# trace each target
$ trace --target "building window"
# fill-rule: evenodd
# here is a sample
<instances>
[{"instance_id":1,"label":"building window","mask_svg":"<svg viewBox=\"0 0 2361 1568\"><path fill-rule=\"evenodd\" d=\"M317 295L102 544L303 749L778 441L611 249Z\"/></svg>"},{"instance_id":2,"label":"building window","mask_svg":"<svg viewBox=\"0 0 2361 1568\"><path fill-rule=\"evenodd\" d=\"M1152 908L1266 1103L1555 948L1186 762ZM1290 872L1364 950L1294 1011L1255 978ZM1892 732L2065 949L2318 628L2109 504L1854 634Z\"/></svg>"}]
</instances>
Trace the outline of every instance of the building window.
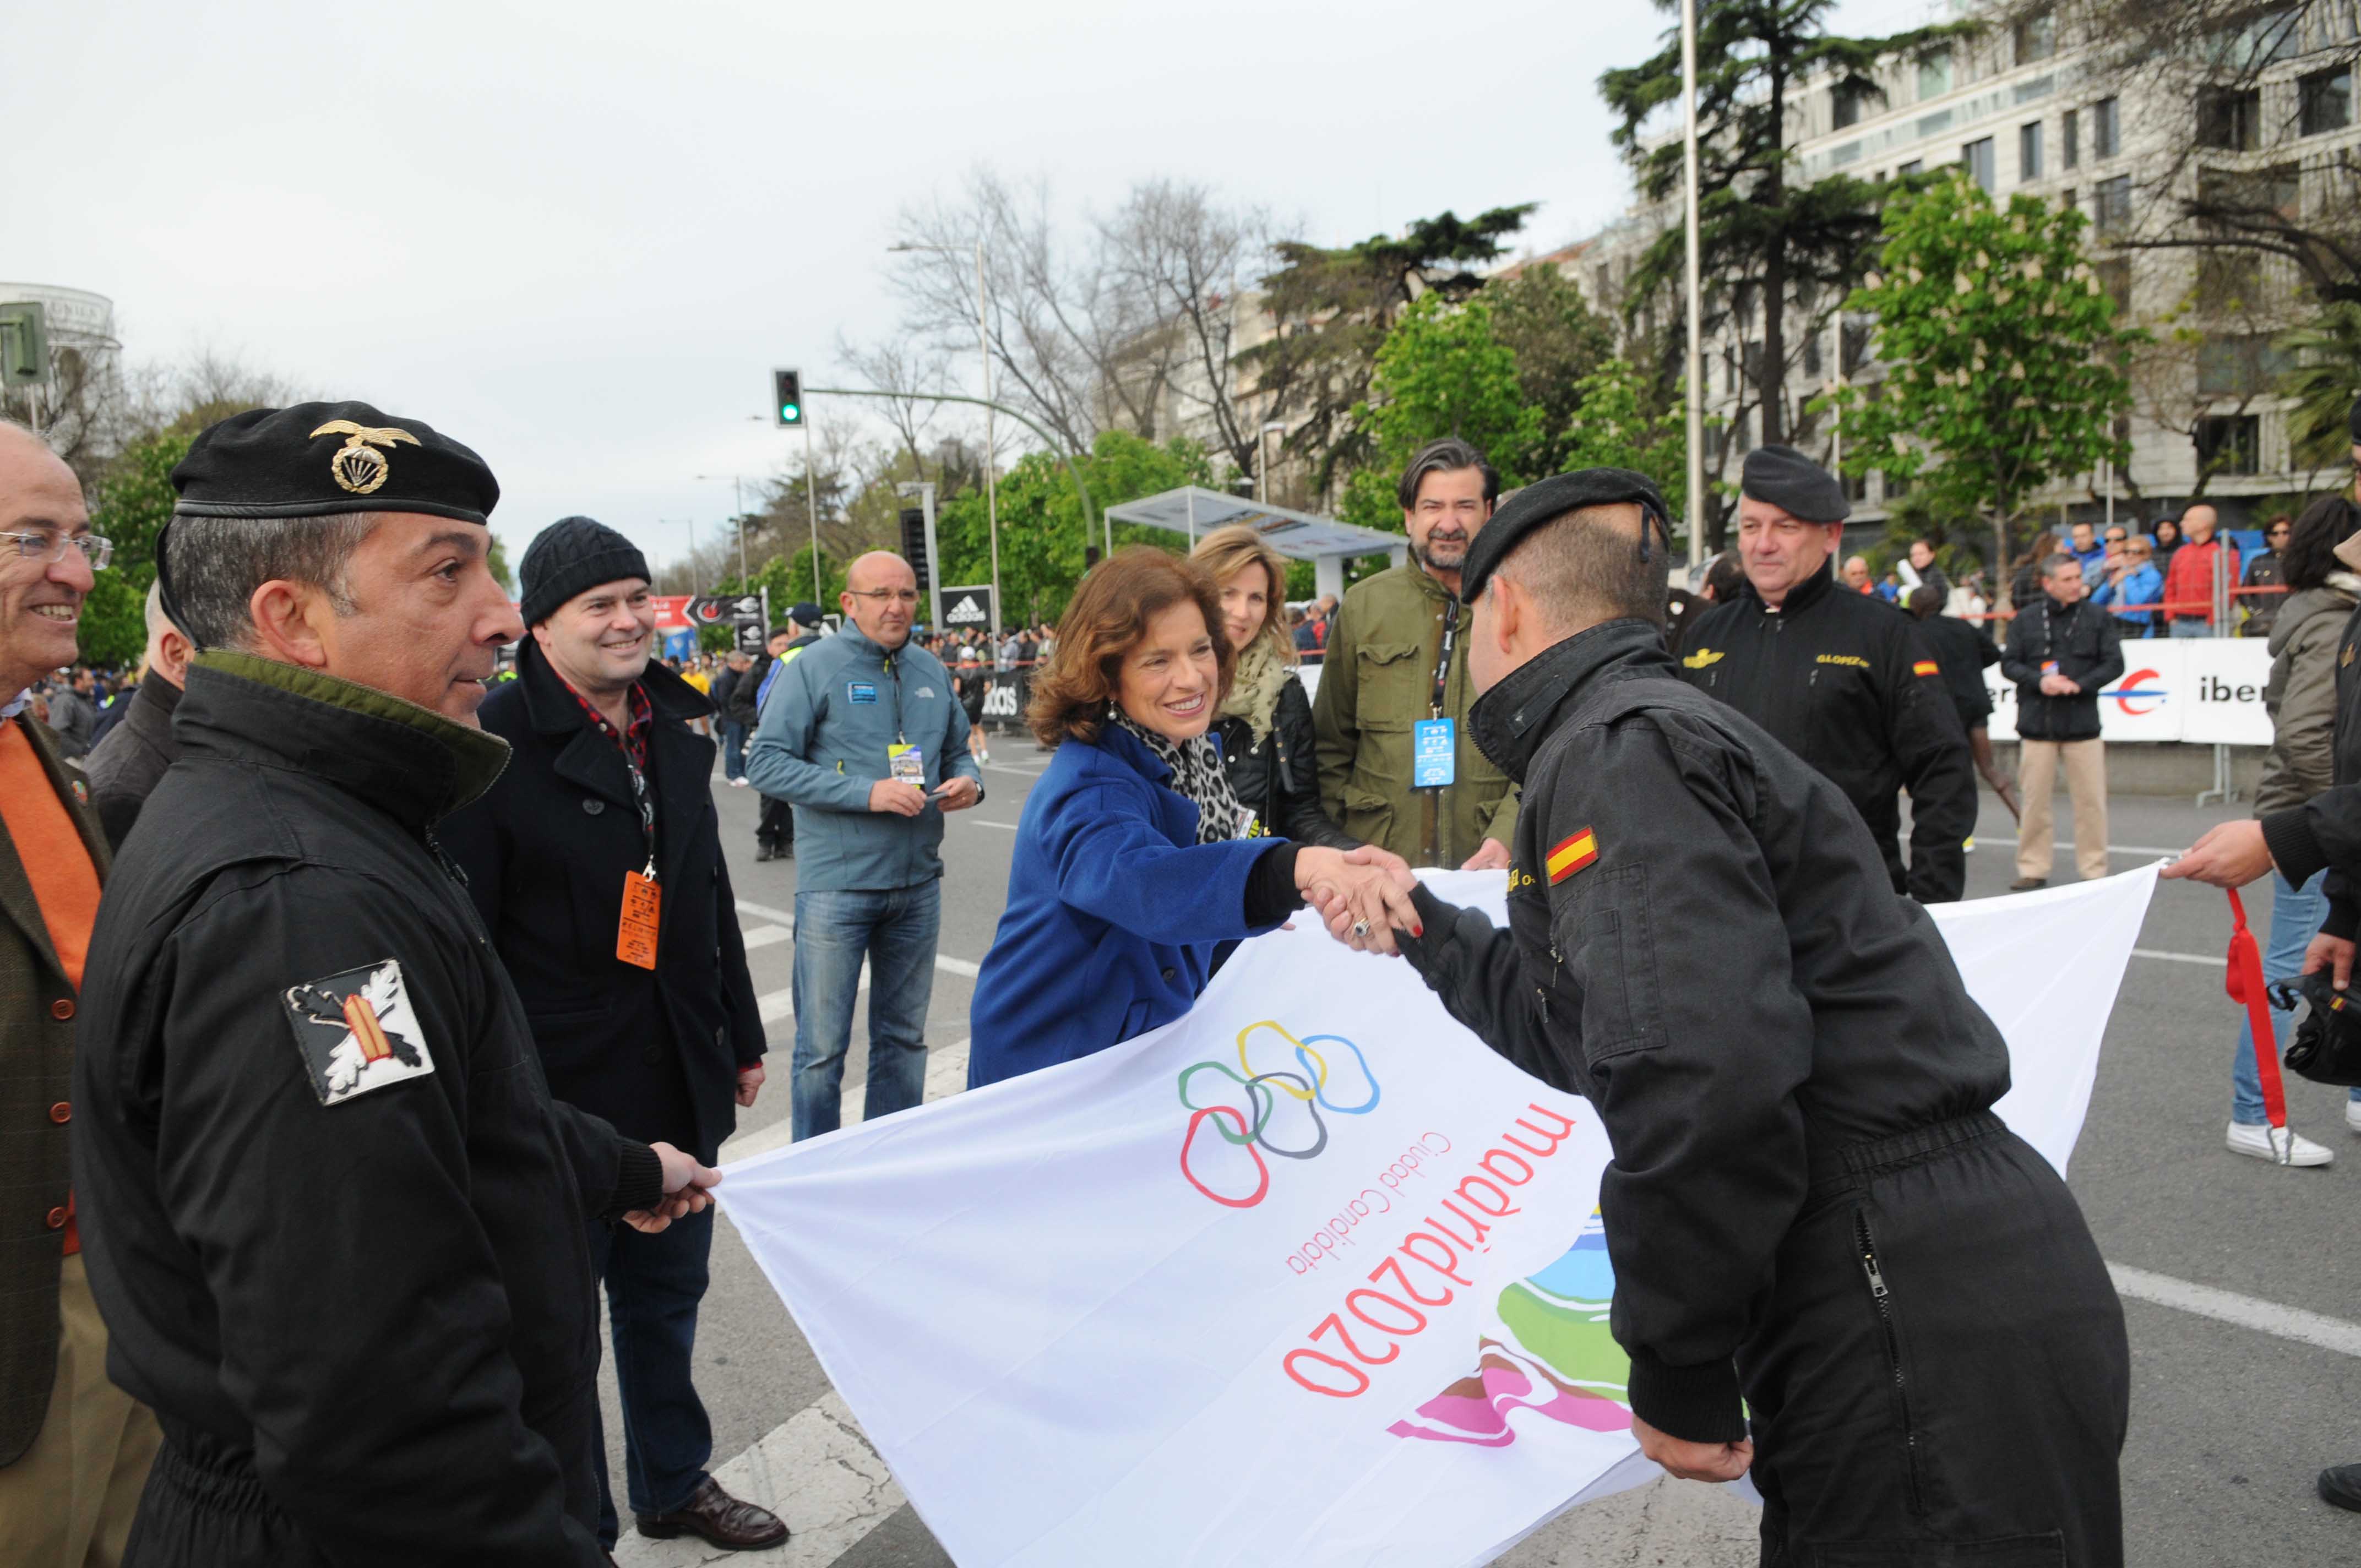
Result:
<instances>
[{"instance_id":1,"label":"building window","mask_svg":"<svg viewBox=\"0 0 2361 1568\"><path fill-rule=\"evenodd\" d=\"M2054 57L2057 51L2055 14L2045 11L2017 21L2014 26L2015 60L2020 66Z\"/></svg>"},{"instance_id":2,"label":"building window","mask_svg":"<svg viewBox=\"0 0 2361 1568\"><path fill-rule=\"evenodd\" d=\"M2275 214L2292 223L2301 216L2301 165L2290 163L2261 170L2200 169L2196 201L2203 214L2218 218L2224 214Z\"/></svg>"},{"instance_id":3,"label":"building window","mask_svg":"<svg viewBox=\"0 0 2361 1568\"><path fill-rule=\"evenodd\" d=\"M1804 373L1807 378L1818 378L1823 374L1823 354L1820 335L1816 332L1806 339L1804 348L1803 364Z\"/></svg>"},{"instance_id":4,"label":"building window","mask_svg":"<svg viewBox=\"0 0 2361 1568\"><path fill-rule=\"evenodd\" d=\"M2209 416L2199 421L2193 433L2197 456L2202 472L2249 476L2260 472L2259 415Z\"/></svg>"},{"instance_id":5,"label":"building window","mask_svg":"<svg viewBox=\"0 0 2361 1568\"><path fill-rule=\"evenodd\" d=\"M2260 258L2253 252L2208 247L2199 251L2196 294L2199 307L2209 313L2226 314L2247 311L2264 303Z\"/></svg>"},{"instance_id":6,"label":"building window","mask_svg":"<svg viewBox=\"0 0 2361 1568\"><path fill-rule=\"evenodd\" d=\"M1890 472L1881 472L1883 498L1889 502L1907 496L1910 489L1910 481L1906 477Z\"/></svg>"},{"instance_id":7,"label":"building window","mask_svg":"<svg viewBox=\"0 0 2361 1568\"><path fill-rule=\"evenodd\" d=\"M2070 109L2064 112L2062 126L2061 168L2070 170L2079 167L2080 159L2081 124L2079 111Z\"/></svg>"},{"instance_id":8,"label":"building window","mask_svg":"<svg viewBox=\"0 0 2361 1568\"><path fill-rule=\"evenodd\" d=\"M2197 390L2202 397L2254 397L2269 391L2291 364L2290 356L2274 348L2268 334L2209 337L2199 345L2197 367Z\"/></svg>"},{"instance_id":9,"label":"building window","mask_svg":"<svg viewBox=\"0 0 2361 1568\"><path fill-rule=\"evenodd\" d=\"M2200 147L2239 151L2252 150L2260 145L2260 89L2209 92L2200 96L2197 114L2197 140Z\"/></svg>"},{"instance_id":10,"label":"building window","mask_svg":"<svg viewBox=\"0 0 2361 1568\"><path fill-rule=\"evenodd\" d=\"M1847 320L1840 324L1840 375L1850 378L1854 375L1869 361L1872 326L1866 321Z\"/></svg>"},{"instance_id":11,"label":"building window","mask_svg":"<svg viewBox=\"0 0 2361 1568\"><path fill-rule=\"evenodd\" d=\"M1943 95L1950 91L1952 83L1952 58L1948 49L1922 57L1917 63L1917 96L1921 102Z\"/></svg>"},{"instance_id":12,"label":"building window","mask_svg":"<svg viewBox=\"0 0 2361 1568\"><path fill-rule=\"evenodd\" d=\"M1920 174L1923 170L1923 159L1911 159L1899 166L1896 171L1897 178L1907 179Z\"/></svg>"},{"instance_id":13,"label":"building window","mask_svg":"<svg viewBox=\"0 0 2361 1568\"><path fill-rule=\"evenodd\" d=\"M2104 291L2114 302L2119 315L2129 315L2132 304L2132 270L2128 258L2116 257L2099 259L2092 263L2093 270Z\"/></svg>"},{"instance_id":14,"label":"building window","mask_svg":"<svg viewBox=\"0 0 2361 1568\"><path fill-rule=\"evenodd\" d=\"M2043 177L2043 125L2038 121L2021 126L2019 135L2019 182L2037 181Z\"/></svg>"},{"instance_id":15,"label":"building window","mask_svg":"<svg viewBox=\"0 0 2361 1568\"><path fill-rule=\"evenodd\" d=\"M2074 187L2067 187L2061 192L2060 211L2072 211L2078 208L2078 190Z\"/></svg>"},{"instance_id":16,"label":"building window","mask_svg":"<svg viewBox=\"0 0 2361 1568\"><path fill-rule=\"evenodd\" d=\"M1963 146L1960 157L1970 178L1985 192L1992 192L1996 187L1996 164L1993 138L1987 137Z\"/></svg>"},{"instance_id":17,"label":"building window","mask_svg":"<svg viewBox=\"0 0 2361 1568\"><path fill-rule=\"evenodd\" d=\"M2094 158L2103 159L2116 156L2121 152L2119 103L2116 98L2109 98L2092 105L2092 153Z\"/></svg>"},{"instance_id":18,"label":"building window","mask_svg":"<svg viewBox=\"0 0 2361 1568\"><path fill-rule=\"evenodd\" d=\"M2118 236L2128 231L2131 225L2131 183L2129 175L2120 175L2100 182L2095 188L2094 225L2102 236Z\"/></svg>"},{"instance_id":19,"label":"building window","mask_svg":"<svg viewBox=\"0 0 2361 1568\"><path fill-rule=\"evenodd\" d=\"M1861 116L1861 95L1840 85L1832 93L1832 128L1839 129L1849 127L1858 123Z\"/></svg>"},{"instance_id":20,"label":"building window","mask_svg":"<svg viewBox=\"0 0 2361 1568\"><path fill-rule=\"evenodd\" d=\"M2349 65L2309 74L2299 82L2301 135L2308 137L2345 128L2352 125L2352 71Z\"/></svg>"}]
</instances>

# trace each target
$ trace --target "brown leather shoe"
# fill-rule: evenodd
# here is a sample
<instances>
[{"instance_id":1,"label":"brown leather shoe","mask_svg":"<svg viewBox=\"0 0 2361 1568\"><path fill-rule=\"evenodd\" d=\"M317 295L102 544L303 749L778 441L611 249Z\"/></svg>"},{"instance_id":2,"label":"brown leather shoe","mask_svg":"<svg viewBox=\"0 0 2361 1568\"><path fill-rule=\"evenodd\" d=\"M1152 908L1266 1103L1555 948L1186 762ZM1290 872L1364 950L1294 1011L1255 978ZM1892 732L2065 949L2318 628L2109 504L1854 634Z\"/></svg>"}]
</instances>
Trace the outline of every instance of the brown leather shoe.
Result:
<instances>
[{"instance_id":1,"label":"brown leather shoe","mask_svg":"<svg viewBox=\"0 0 2361 1568\"><path fill-rule=\"evenodd\" d=\"M694 1534L716 1546L735 1552L775 1547L789 1539L789 1529L778 1517L759 1506L734 1498L708 1476L682 1508L660 1514L634 1514L638 1533L659 1540Z\"/></svg>"},{"instance_id":2,"label":"brown leather shoe","mask_svg":"<svg viewBox=\"0 0 2361 1568\"><path fill-rule=\"evenodd\" d=\"M2009 883L2009 892L2020 892L2037 890L2048 886L2047 878L2030 877L2022 877Z\"/></svg>"}]
</instances>

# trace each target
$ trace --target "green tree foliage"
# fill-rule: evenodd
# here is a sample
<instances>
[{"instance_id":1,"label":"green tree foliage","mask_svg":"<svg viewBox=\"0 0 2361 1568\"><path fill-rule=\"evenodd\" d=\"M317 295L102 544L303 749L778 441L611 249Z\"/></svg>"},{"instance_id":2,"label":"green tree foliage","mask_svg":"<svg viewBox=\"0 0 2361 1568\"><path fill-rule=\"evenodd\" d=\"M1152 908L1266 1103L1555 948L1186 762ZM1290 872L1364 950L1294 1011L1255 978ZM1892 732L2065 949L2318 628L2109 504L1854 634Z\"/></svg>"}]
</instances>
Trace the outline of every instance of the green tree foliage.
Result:
<instances>
[{"instance_id":1,"label":"green tree foliage","mask_svg":"<svg viewBox=\"0 0 2361 1568\"><path fill-rule=\"evenodd\" d=\"M513 592L515 588L514 578L506 554L504 543L497 534L492 534L487 554L487 566L492 576L502 587Z\"/></svg>"},{"instance_id":2,"label":"green tree foliage","mask_svg":"<svg viewBox=\"0 0 2361 1568\"><path fill-rule=\"evenodd\" d=\"M2361 400L2361 302L2341 300L2326 305L2314 321L2280 337L2277 346L2293 356L2293 366L2279 378L2279 392L2296 400L2287 415L2289 439L2295 462L2316 471L2345 465L2353 444L2348 419L2356 400Z\"/></svg>"},{"instance_id":3,"label":"green tree foliage","mask_svg":"<svg viewBox=\"0 0 2361 1568\"><path fill-rule=\"evenodd\" d=\"M1872 73L1881 61L1897 54L1939 50L1945 39L1974 32L1973 22L1923 27L1875 39L1828 36L1824 26L1836 0L1713 0L1697 7L1700 268L1708 286L1706 331L1748 341L1753 405L1761 408L1765 444L1791 439L1782 391L1789 367L1788 310L1822 308L1859 281L1877 236L1880 186L1843 174L1805 184L1792 177L1789 87L1806 79L1834 79L1838 92L1875 103L1882 95ZM1676 26L1655 56L1636 67L1610 69L1600 78L1602 94L1622 121L1613 138L1631 156L1642 196L1657 203L1679 196L1684 151L1679 137L1645 144L1657 113L1681 99L1681 54ZM1674 225L1642 255L1627 291L1627 311L1678 284L1684 263L1684 232ZM1660 9L1674 11L1679 0L1656 0Z\"/></svg>"},{"instance_id":4,"label":"green tree foliage","mask_svg":"<svg viewBox=\"0 0 2361 1568\"><path fill-rule=\"evenodd\" d=\"M192 427L180 425L135 439L106 466L93 490L92 530L113 542L115 549L109 568L97 574L81 621L81 651L86 661L128 666L138 660L146 647L145 600L155 576L155 539L170 517L177 494L169 481L170 471L185 455L195 433Z\"/></svg>"},{"instance_id":5,"label":"green tree foliage","mask_svg":"<svg viewBox=\"0 0 2361 1568\"><path fill-rule=\"evenodd\" d=\"M1532 466L1545 447L1544 410L1525 399L1516 354L1495 335L1493 308L1483 293L1457 305L1432 292L1409 308L1378 350L1368 400L1351 411L1356 441L1369 458L1347 478L1341 513L1345 520L1362 526L1402 532L1401 513L1395 492L1396 477L1422 444L1455 434L1477 445L1511 487L1540 477Z\"/></svg>"},{"instance_id":6,"label":"green tree foliage","mask_svg":"<svg viewBox=\"0 0 2361 1568\"><path fill-rule=\"evenodd\" d=\"M1652 478L1664 497L1675 525L1686 515L1686 420L1682 389L1676 384L1670 407L1654 396L1647 377L1629 361L1619 356L1607 361L1579 381L1575 398L1580 413L1561 437L1560 471L1599 466L1623 467Z\"/></svg>"},{"instance_id":7,"label":"green tree foliage","mask_svg":"<svg viewBox=\"0 0 2361 1568\"><path fill-rule=\"evenodd\" d=\"M1450 213L1411 223L1400 236L1379 236L1335 250L1291 241L1276 247L1282 266L1263 280L1263 305L1273 319L1273 335L1236 355L1274 418L1288 422L1287 453L1311 464L1314 489L1327 490L1340 472L1368 461L1367 440L1351 420L1354 407L1367 400L1378 350L1397 319L1424 292L1463 301L1484 285L1474 267L1497 258L1535 208L1530 203L1490 210L1466 221Z\"/></svg>"},{"instance_id":8,"label":"green tree foliage","mask_svg":"<svg viewBox=\"0 0 2361 1568\"><path fill-rule=\"evenodd\" d=\"M1849 474L1879 469L1911 479L1936 512L1975 514L1991 528L2000 559L2011 557L2011 531L2030 497L2046 487L2129 455L2114 428L2132 400L2123 364L2146 334L2116 325L2115 304L2087 262L2081 239L2087 221L2074 209L2053 212L2038 198L2018 194L2002 210L1973 182L1956 175L1890 203L1884 217L1883 273L1852 294L1846 308L1876 315L1875 356L1888 368L1882 381L1847 386L1836 393Z\"/></svg>"},{"instance_id":9,"label":"green tree foliage","mask_svg":"<svg viewBox=\"0 0 2361 1568\"><path fill-rule=\"evenodd\" d=\"M1589 309L1578 287L1554 265L1534 265L1488 284L1476 298L1489 305L1493 338L1512 352L1522 400L1540 411L1543 435L1526 459L1535 477L1566 470L1569 434L1582 402L1584 382L1615 354L1614 334L1609 323Z\"/></svg>"}]
</instances>

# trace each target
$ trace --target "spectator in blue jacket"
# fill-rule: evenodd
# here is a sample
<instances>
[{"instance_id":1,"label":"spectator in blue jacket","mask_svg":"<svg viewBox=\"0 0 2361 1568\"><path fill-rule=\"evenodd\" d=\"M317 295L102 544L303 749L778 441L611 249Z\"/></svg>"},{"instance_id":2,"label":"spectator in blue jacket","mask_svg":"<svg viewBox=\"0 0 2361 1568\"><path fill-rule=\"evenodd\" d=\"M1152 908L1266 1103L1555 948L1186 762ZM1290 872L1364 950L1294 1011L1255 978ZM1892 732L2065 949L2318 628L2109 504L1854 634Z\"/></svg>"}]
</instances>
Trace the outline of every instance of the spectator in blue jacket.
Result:
<instances>
[{"instance_id":1,"label":"spectator in blue jacket","mask_svg":"<svg viewBox=\"0 0 2361 1568\"><path fill-rule=\"evenodd\" d=\"M2104 576L2092 587L2089 601L2105 608L2121 625L2124 637L2150 638L2158 612L2154 609L2125 609L2125 606L2155 606L2162 600L2164 577L2152 562L2152 546L2143 535L2132 534L2125 541L2117 554L2104 558Z\"/></svg>"},{"instance_id":2,"label":"spectator in blue jacket","mask_svg":"<svg viewBox=\"0 0 2361 1568\"><path fill-rule=\"evenodd\" d=\"M841 1080L859 977L865 959L871 973L867 1119L909 1108L924 1098L925 1027L937 952L944 814L976 805L984 795L978 767L967 746L969 725L943 663L910 639L918 602L915 574L899 555L876 551L852 562L840 599L847 627L777 665L745 763L754 788L792 804L798 859L793 992L796 1027L792 1089L792 1130L797 1141L839 1128Z\"/></svg>"},{"instance_id":3,"label":"spectator in blue jacket","mask_svg":"<svg viewBox=\"0 0 2361 1568\"><path fill-rule=\"evenodd\" d=\"M1208 980L1220 945L1278 927L1310 894L1347 899L1361 920L1408 927L1418 918L1390 876L1404 862L1381 851L1370 865L1348 865L1340 850L1265 837L1241 838L1248 824L1208 732L1234 673L1217 589L1204 567L1144 545L1114 554L1086 576L1058 631L1056 661L1036 677L1027 721L1054 758L1022 812L1006 905L972 1002L971 1087L990 1083L1103 1050L1185 1015Z\"/></svg>"}]
</instances>

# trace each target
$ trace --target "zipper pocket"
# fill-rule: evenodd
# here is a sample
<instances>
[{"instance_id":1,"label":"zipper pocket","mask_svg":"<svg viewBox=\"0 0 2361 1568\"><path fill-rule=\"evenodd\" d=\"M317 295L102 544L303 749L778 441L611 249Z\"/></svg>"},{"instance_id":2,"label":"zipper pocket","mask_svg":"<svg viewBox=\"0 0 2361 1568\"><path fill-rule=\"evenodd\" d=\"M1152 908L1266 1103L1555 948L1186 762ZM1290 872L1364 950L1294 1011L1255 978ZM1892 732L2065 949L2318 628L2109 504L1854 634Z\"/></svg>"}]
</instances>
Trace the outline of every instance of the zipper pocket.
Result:
<instances>
[{"instance_id":1,"label":"zipper pocket","mask_svg":"<svg viewBox=\"0 0 2361 1568\"><path fill-rule=\"evenodd\" d=\"M1866 1211L1856 1209L1855 1227L1857 1249L1877 1315L1892 1383L1893 1396L1903 1436L1905 1477L1909 1506L1913 1515L1924 1515L1924 1505L1920 1491L1918 1438L1911 1416L1908 1387L1902 1358L1891 1290L1881 1268Z\"/></svg>"}]
</instances>

